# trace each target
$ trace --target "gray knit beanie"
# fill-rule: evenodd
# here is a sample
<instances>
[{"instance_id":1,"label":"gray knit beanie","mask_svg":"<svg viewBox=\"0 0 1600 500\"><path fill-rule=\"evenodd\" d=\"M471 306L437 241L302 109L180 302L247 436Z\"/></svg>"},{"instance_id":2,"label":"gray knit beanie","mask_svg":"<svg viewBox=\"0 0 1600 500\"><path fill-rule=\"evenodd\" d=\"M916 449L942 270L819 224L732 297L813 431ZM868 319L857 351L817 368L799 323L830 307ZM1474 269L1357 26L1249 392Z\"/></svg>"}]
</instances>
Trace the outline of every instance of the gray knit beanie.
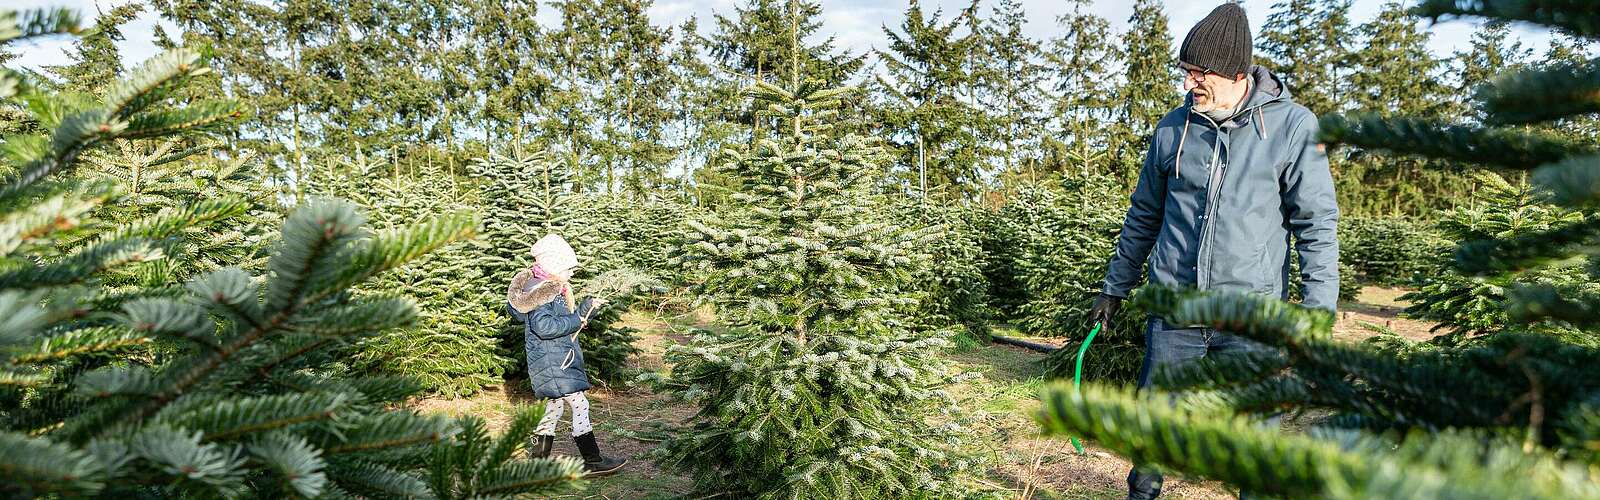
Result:
<instances>
[{"instance_id":1,"label":"gray knit beanie","mask_svg":"<svg viewBox=\"0 0 1600 500\"><path fill-rule=\"evenodd\" d=\"M1184 40L1180 50L1179 61L1209 70L1231 78L1240 73L1247 73L1252 63L1252 39L1245 10L1236 3L1230 2L1219 6L1193 27Z\"/></svg>"}]
</instances>

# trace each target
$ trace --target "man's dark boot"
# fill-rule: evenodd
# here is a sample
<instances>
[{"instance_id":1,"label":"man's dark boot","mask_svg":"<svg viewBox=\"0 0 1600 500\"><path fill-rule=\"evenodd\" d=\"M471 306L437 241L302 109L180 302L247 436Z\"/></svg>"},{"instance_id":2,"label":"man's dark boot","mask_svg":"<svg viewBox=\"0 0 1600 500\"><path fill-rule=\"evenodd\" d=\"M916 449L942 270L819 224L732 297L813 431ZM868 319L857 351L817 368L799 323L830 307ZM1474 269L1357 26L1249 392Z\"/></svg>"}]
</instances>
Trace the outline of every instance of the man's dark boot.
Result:
<instances>
[{"instance_id":1,"label":"man's dark boot","mask_svg":"<svg viewBox=\"0 0 1600 500\"><path fill-rule=\"evenodd\" d=\"M1160 495L1163 481L1162 474L1156 470L1135 466L1130 472L1127 480L1129 489L1128 500L1154 500Z\"/></svg>"},{"instance_id":2,"label":"man's dark boot","mask_svg":"<svg viewBox=\"0 0 1600 500\"><path fill-rule=\"evenodd\" d=\"M530 447L528 453L530 459L536 459L547 458L552 450L554 442L554 436L536 435L530 443Z\"/></svg>"},{"instance_id":3,"label":"man's dark boot","mask_svg":"<svg viewBox=\"0 0 1600 500\"><path fill-rule=\"evenodd\" d=\"M627 463L627 459L608 458L601 455L597 442L592 431L573 438L584 459L584 467L587 476L602 476L611 474Z\"/></svg>"}]
</instances>

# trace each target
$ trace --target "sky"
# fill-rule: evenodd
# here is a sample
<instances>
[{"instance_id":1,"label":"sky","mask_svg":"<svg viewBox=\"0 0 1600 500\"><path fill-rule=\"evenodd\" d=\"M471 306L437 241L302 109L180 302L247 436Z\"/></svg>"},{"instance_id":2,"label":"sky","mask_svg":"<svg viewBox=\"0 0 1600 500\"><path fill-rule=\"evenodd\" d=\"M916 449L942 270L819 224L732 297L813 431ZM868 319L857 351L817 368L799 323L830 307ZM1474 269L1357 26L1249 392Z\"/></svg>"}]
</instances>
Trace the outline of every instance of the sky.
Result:
<instances>
[{"instance_id":1,"label":"sky","mask_svg":"<svg viewBox=\"0 0 1600 500\"><path fill-rule=\"evenodd\" d=\"M898 27L906 5L903 0L823 0L823 32L834 35L838 44L856 53L866 52L884 43L883 26ZM709 30L713 13L731 13L738 0L658 0L648 13L657 25L675 25L693 15L701 19L701 30ZM127 39L119 43L126 64L134 64L156 54L153 30L159 21L156 15L147 12L122 30ZM1446 56L1465 49L1478 22L1454 19L1431 26L1430 50L1437 55ZM1221 2L1214 0L1164 0L1174 40L1180 41L1192 25ZM1035 39L1045 39L1054 35L1056 30L1054 19L1068 10L1059 0L1021 0L1029 17L1026 32ZM14 63L30 68L67 62L64 49L71 49L71 40L55 39L14 47L23 55ZM75 8L91 20L97 11L135 0L8 0L8 5L23 8L58 6ZM1095 0L1090 11L1112 21L1114 30L1125 30L1132 9L1130 0ZM1544 29L1522 25L1514 28L1514 35L1540 54L1548 44L1549 36ZM1253 31L1261 25L1275 0L1246 0L1243 4L1250 18ZM1358 23L1372 18L1388 0L1355 0L1352 19ZM925 10L944 9L947 18L965 5L967 0L923 0ZM168 23L165 28L170 35L178 31ZM550 15L554 9L545 9L540 16Z\"/></svg>"}]
</instances>

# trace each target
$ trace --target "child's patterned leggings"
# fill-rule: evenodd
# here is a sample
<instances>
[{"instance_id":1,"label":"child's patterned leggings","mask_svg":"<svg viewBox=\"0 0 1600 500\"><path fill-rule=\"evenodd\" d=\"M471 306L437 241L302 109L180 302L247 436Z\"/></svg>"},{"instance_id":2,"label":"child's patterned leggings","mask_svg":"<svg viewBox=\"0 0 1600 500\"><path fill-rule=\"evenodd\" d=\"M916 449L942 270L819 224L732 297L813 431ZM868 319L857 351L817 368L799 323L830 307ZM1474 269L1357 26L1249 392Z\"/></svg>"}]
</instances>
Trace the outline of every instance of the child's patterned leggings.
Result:
<instances>
[{"instance_id":1,"label":"child's patterned leggings","mask_svg":"<svg viewBox=\"0 0 1600 500\"><path fill-rule=\"evenodd\" d=\"M544 436L554 436L557 425L563 413L564 406L570 405L572 409L571 427L573 436L579 436L591 432L592 428L589 413L589 404L584 392L580 391L555 399L548 400L545 413L536 429L536 434Z\"/></svg>"}]
</instances>

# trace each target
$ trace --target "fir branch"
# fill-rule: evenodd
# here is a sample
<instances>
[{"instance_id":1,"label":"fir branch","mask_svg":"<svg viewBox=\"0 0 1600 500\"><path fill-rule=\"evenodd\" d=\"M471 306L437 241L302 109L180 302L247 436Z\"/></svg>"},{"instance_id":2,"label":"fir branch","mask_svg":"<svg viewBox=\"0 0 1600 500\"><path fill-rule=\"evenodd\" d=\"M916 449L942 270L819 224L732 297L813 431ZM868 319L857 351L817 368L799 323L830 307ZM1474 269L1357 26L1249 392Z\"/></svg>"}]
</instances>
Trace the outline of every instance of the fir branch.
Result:
<instances>
[{"instance_id":1,"label":"fir branch","mask_svg":"<svg viewBox=\"0 0 1600 500\"><path fill-rule=\"evenodd\" d=\"M64 8L49 8L51 9L9 10L0 10L0 47L13 43L25 41L31 38L60 34L75 34L80 32L81 18L77 11Z\"/></svg>"},{"instance_id":2,"label":"fir branch","mask_svg":"<svg viewBox=\"0 0 1600 500\"><path fill-rule=\"evenodd\" d=\"M364 243L351 248L341 256L339 271L328 273L326 279L315 280L309 288L315 293L325 293L350 287L372 277L395 268L457 240L464 240L477 234L478 217L464 211L443 216L396 231L383 231Z\"/></svg>"},{"instance_id":3,"label":"fir branch","mask_svg":"<svg viewBox=\"0 0 1600 500\"><path fill-rule=\"evenodd\" d=\"M328 480L323 470L325 465L320 456L320 451L302 437L286 433L279 432L265 435L247 447L252 458L276 474L279 479L285 483L285 489L300 497L309 498L319 497L327 486Z\"/></svg>"},{"instance_id":4,"label":"fir branch","mask_svg":"<svg viewBox=\"0 0 1600 500\"><path fill-rule=\"evenodd\" d=\"M1580 208L1593 206L1600 202L1600 156L1575 156L1553 164L1544 166L1536 170L1532 178L1532 183L1542 188L1548 195L1551 202L1564 207Z\"/></svg>"},{"instance_id":5,"label":"fir branch","mask_svg":"<svg viewBox=\"0 0 1600 500\"><path fill-rule=\"evenodd\" d=\"M1600 293L1585 283L1578 284L1544 285L1525 284L1513 287L1506 292L1506 312L1509 317L1522 323L1532 323L1544 320L1556 320L1565 322L1579 329L1590 330L1600 328Z\"/></svg>"},{"instance_id":6,"label":"fir branch","mask_svg":"<svg viewBox=\"0 0 1600 500\"><path fill-rule=\"evenodd\" d=\"M230 121L243 116L243 112L238 103L231 101L208 101L192 104L180 109L165 110L139 114L129 120L127 128L118 134L119 138L132 140L168 136L184 132L196 132L212 130L231 124Z\"/></svg>"},{"instance_id":7,"label":"fir branch","mask_svg":"<svg viewBox=\"0 0 1600 500\"><path fill-rule=\"evenodd\" d=\"M410 300L397 298L368 298L324 308L319 308L290 323L288 327L295 331L329 337L345 337L363 333L378 332L410 325L416 320L416 310Z\"/></svg>"},{"instance_id":8,"label":"fir branch","mask_svg":"<svg viewBox=\"0 0 1600 500\"><path fill-rule=\"evenodd\" d=\"M40 338L35 344L25 349L11 353L10 363L16 365L41 365L60 362L64 360L89 354L101 354L119 351L132 347L149 344L150 339L139 333L124 328L110 327L89 327Z\"/></svg>"},{"instance_id":9,"label":"fir branch","mask_svg":"<svg viewBox=\"0 0 1600 500\"><path fill-rule=\"evenodd\" d=\"M1435 19L1446 16L1476 16L1507 20L1525 21L1560 28L1582 36L1593 37L1600 36L1600 13L1595 12L1593 4L1586 0L1423 0L1409 11L1414 15Z\"/></svg>"},{"instance_id":10,"label":"fir branch","mask_svg":"<svg viewBox=\"0 0 1600 500\"><path fill-rule=\"evenodd\" d=\"M1261 429L1241 418L1207 415L1203 418L1188 418L1161 401L1162 394L1139 399L1126 389L1113 389L1091 384L1077 390L1061 382L1047 387L1042 395L1043 407L1037 416L1047 435L1072 435L1094 440L1137 463L1173 468L1213 479L1221 480L1255 493L1289 497L1323 497L1334 483L1352 484L1373 473L1374 464L1341 452L1335 444Z\"/></svg>"},{"instance_id":11,"label":"fir branch","mask_svg":"<svg viewBox=\"0 0 1600 500\"><path fill-rule=\"evenodd\" d=\"M34 242L53 233L72 229L81 225L81 218L111 195L111 191L103 185L100 189L84 192L61 193L7 214L4 220L0 222L0 255L10 255L24 245Z\"/></svg>"},{"instance_id":12,"label":"fir branch","mask_svg":"<svg viewBox=\"0 0 1600 500\"><path fill-rule=\"evenodd\" d=\"M1214 389L1255 382L1281 371L1288 366L1289 360L1285 354L1277 350L1260 350L1234 354L1206 356L1192 362L1165 366L1153 372L1153 380L1155 385L1169 391L1180 391L1187 388L1202 387Z\"/></svg>"},{"instance_id":13,"label":"fir branch","mask_svg":"<svg viewBox=\"0 0 1600 500\"><path fill-rule=\"evenodd\" d=\"M97 244L74 253L61 261L37 267L29 267L0 274L0 288L18 289L23 290L53 288L82 283L92 277L108 270L132 264L152 261L162 258L164 254L160 249L152 246L150 241L142 238L131 238Z\"/></svg>"},{"instance_id":14,"label":"fir branch","mask_svg":"<svg viewBox=\"0 0 1600 500\"><path fill-rule=\"evenodd\" d=\"M328 468L333 482L344 488L361 493L367 498L427 498L429 494L427 487L421 480L409 474L385 466L367 462L347 463Z\"/></svg>"},{"instance_id":15,"label":"fir branch","mask_svg":"<svg viewBox=\"0 0 1600 500\"><path fill-rule=\"evenodd\" d=\"M196 305L165 298L142 298L123 303L124 316L121 321L133 331L161 335L184 340L204 348L209 351L215 351L221 348L214 333L215 325L206 311Z\"/></svg>"},{"instance_id":16,"label":"fir branch","mask_svg":"<svg viewBox=\"0 0 1600 500\"><path fill-rule=\"evenodd\" d=\"M310 392L231 399L209 403L191 409L188 404L170 406L152 420L159 422L165 422L175 427L197 430L203 433L203 442L218 442L234 440L261 432L274 430L311 422L331 419L350 406L349 395L338 393L322 393Z\"/></svg>"},{"instance_id":17,"label":"fir branch","mask_svg":"<svg viewBox=\"0 0 1600 500\"><path fill-rule=\"evenodd\" d=\"M548 496L579 490L583 484L581 480L584 473L581 462L573 458L551 458L531 461L516 461L495 468L485 472L477 483L477 493L486 496L523 495Z\"/></svg>"},{"instance_id":18,"label":"fir branch","mask_svg":"<svg viewBox=\"0 0 1600 500\"><path fill-rule=\"evenodd\" d=\"M167 97L167 90L183 83L187 79L204 73L209 70L201 64L201 53L190 49L178 48L168 50L143 62L126 77L113 86L104 98L104 117L125 120L156 102Z\"/></svg>"},{"instance_id":19,"label":"fir branch","mask_svg":"<svg viewBox=\"0 0 1600 500\"><path fill-rule=\"evenodd\" d=\"M1494 239L1474 241L1461 244L1454 253L1454 265L1460 272L1471 275L1480 275L1527 270L1558 260L1570 257L1570 251L1573 246L1592 241L1600 232L1600 217L1592 216L1586 220L1543 231L1533 232L1505 239Z\"/></svg>"},{"instance_id":20,"label":"fir branch","mask_svg":"<svg viewBox=\"0 0 1600 500\"><path fill-rule=\"evenodd\" d=\"M202 487L209 493L223 495L243 490L246 470L242 467L244 458L237 448L202 442L201 433L157 425L143 428L127 440L129 449L135 456L147 461L163 474L173 477L178 484L189 483Z\"/></svg>"},{"instance_id":21,"label":"fir branch","mask_svg":"<svg viewBox=\"0 0 1600 500\"><path fill-rule=\"evenodd\" d=\"M0 430L0 492L21 497L46 496L51 494L72 495L91 495L104 486L99 478L102 469L94 457L81 450L67 445L8 431Z\"/></svg>"},{"instance_id":22,"label":"fir branch","mask_svg":"<svg viewBox=\"0 0 1600 500\"><path fill-rule=\"evenodd\" d=\"M351 427L342 431L342 437L328 440L321 446L326 455L334 455L373 451L436 442L449 435L450 421L438 416L422 416L406 411L392 411L364 417L351 423Z\"/></svg>"},{"instance_id":23,"label":"fir branch","mask_svg":"<svg viewBox=\"0 0 1600 500\"><path fill-rule=\"evenodd\" d=\"M1330 144L1343 144L1435 159L1445 159L1490 166L1518 169L1529 169L1579 154L1593 154L1597 148L1543 132L1469 126L1451 123L1440 119L1405 117L1385 117L1375 113L1350 116L1332 115L1322 118L1320 126L1320 140Z\"/></svg>"},{"instance_id":24,"label":"fir branch","mask_svg":"<svg viewBox=\"0 0 1600 500\"><path fill-rule=\"evenodd\" d=\"M1486 122L1492 125L1509 125L1541 122L1579 115L1600 112L1600 62L1592 61L1588 63L1560 65L1551 68L1527 70L1500 77L1487 86L1480 89L1476 98L1486 114Z\"/></svg>"}]
</instances>

